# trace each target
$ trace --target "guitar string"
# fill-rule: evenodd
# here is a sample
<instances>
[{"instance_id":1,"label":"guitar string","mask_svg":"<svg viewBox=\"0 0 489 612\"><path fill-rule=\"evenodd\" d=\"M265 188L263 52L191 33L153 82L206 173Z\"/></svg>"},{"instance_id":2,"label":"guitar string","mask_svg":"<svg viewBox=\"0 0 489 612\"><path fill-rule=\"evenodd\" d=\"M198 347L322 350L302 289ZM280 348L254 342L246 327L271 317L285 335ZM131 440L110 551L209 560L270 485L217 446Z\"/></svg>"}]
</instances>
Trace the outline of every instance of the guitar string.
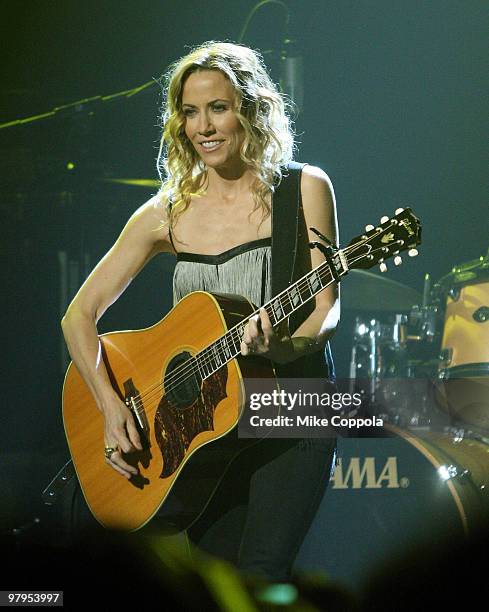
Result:
<instances>
[{"instance_id":1,"label":"guitar string","mask_svg":"<svg viewBox=\"0 0 489 612\"><path fill-rule=\"evenodd\" d=\"M195 358L189 360L181 367L175 370L169 378L164 383L167 388L171 387L176 388L196 372L193 364L196 363L200 373L199 365ZM133 407L138 410L143 404L143 398L146 403L151 400L151 396L155 393L159 393L164 384L160 381L153 386L138 395L138 399L133 401ZM348 254L357 250L366 245L375 235L346 248L342 252ZM237 337L233 339L233 343L237 340L241 339L238 329L243 323L239 323L225 333L229 334L233 337L237 333ZM199 362L204 366L210 364L215 357L211 354L208 359ZM324 272L331 276L330 269L326 268L319 274L320 278ZM301 280L297 286L303 285L304 288L308 283L308 280ZM363 255L351 261L351 264L361 260L366 255ZM382 246L381 248L370 250L368 256L377 251L382 250ZM277 295L275 299L279 298L283 293L287 293L287 289ZM206 351L210 347L205 347L200 353ZM307 276L315 272L313 269ZM258 313L256 310L250 317ZM328 285L335 279L331 278ZM223 363L220 367L225 366ZM389 228L385 228L384 232ZM311 299L312 295L307 299ZM190 376L186 375L190 373Z\"/></svg>"},{"instance_id":2,"label":"guitar string","mask_svg":"<svg viewBox=\"0 0 489 612\"><path fill-rule=\"evenodd\" d=\"M139 416L140 412L142 412L151 410L153 407L158 405L161 400L159 396L159 392L156 396L153 392L152 394L146 394L144 402L140 401L138 406L136 410ZM352 260L352 264L362 259L362 257ZM163 385L160 383L158 386L160 389Z\"/></svg>"},{"instance_id":3,"label":"guitar string","mask_svg":"<svg viewBox=\"0 0 489 612\"><path fill-rule=\"evenodd\" d=\"M194 362L196 363L200 373L199 365L195 358L189 360L180 368L173 372L172 376L165 381L165 385L167 388L171 387L175 388L191 377L186 375L190 372L191 375L195 374ZM155 391L159 394L160 390L163 386L163 382L158 382L157 384L140 393L138 399L136 400L139 405L133 407L138 408L143 404L143 397L146 402ZM233 339L233 343L237 340L241 340L239 332L237 329L241 325L241 323L236 326L227 332L233 337L233 334L237 334L237 338ZM347 248L342 252L353 252L361 247L362 243L358 243ZM208 359L201 362L204 366L210 364L215 357L211 354ZM325 272L330 276L330 271L326 268L318 274L321 278L322 273ZM382 250L382 248L370 250L369 255L379 250ZM363 241L363 245L371 240L375 236L371 236L368 240ZM352 264L360 260L365 256L361 256L353 261ZM300 282L304 285L307 285L307 280ZM200 352L201 353L207 350L208 346ZM329 284L335 279L331 278L328 284ZM321 288L324 289L327 285ZM314 296L311 295L309 299ZM257 311L250 316L257 313ZM175 381L179 378L178 382ZM222 364L221 367L226 364Z\"/></svg>"},{"instance_id":4,"label":"guitar string","mask_svg":"<svg viewBox=\"0 0 489 612\"><path fill-rule=\"evenodd\" d=\"M165 384L167 388L170 386L176 387L189 378L186 374L191 373L191 375L195 373L194 362L195 362L200 373L201 367L199 367L199 363L203 366L209 365L215 356L210 354L208 359L204 358L197 362L195 357L186 361L181 367L177 369L166 379ZM149 400L149 395L154 391L159 393L160 389L163 385L160 381L140 394L138 402L142 403L142 399ZM230 335L234 345L237 341L241 341L241 336L238 328L242 325L241 321L224 335ZM334 279L327 267L318 273L321 279L321 284L323 284L323 278L325 275L329 285ZM308 280L301 280L298 284L299 291L309 285ZM359 248L358 244L346 248L343 252L349 253ZM269 302L269 303L279 298L282 294L288 292L286 289ZM248 316L250 318L259 312L258 310ZM206 351L210 347L205 347L200 353ZM305 276L313 273L313 270ZM327 288L325 284L322 289ZM314 294L308 297L309 300Z\"/></svg>"},{"instance_id":5,"label":"guitar string","mask_svg":"<svg viewBox=\"0 0 489 612\"><path fill-rule=\"evenodd\" d=\"M207 351L211 353L208 358L198 361L195 357L185 362L181 367L176 369L165 381L165 386L176 388L189 378L188 374L192 375L196 373L194 364L196 364L200 375L201 367L210 364L215 357L209 347L205 347L200 353ZM159 392L163 385L162 381L156 384L138 395L137 401L134 401L133 406L136 402L140 405L133 407L138 408L143 404L143 399L148 402L153 392ZM342 253L349 254L361 248L370 242L379 233L376 233L368 238L344 249ZM244 324L240 322L228 331L225 335L230 335L234 343L241 340L241 336L238 328ZM296 284L300 291L310 284L306 278ZM330 270L326 268L318 274L322 285L324 273L332 277ZM280 299L281 294L288 294L289 287L275 297L271 302ZM369 251L369 255L383 249L379 248ZM361 256L351 262L352 264L360 260L365 256ZM309 273L305 276L308 277L315 272L317 268ZM248 316L250 318L260 311L256 311ZM328 285L335 279L330 278ZM389 228L385 228L383 233ZM313 294L308 299L313 298ZM327 284L322 289L326 288Z\"/></svg>"},{"instance_id":6,"label":"guitar string","mask_svg":"<svg viewBox=\"0 0 489 612\"><path fill-rule=\"evenodd\" d=\"M180 369L174 371L173 376L166 379L166 382L170 384L174 382L176 377L181 374L186 374L189 370L193 370L195 372L193 365L195 361L195 363L199 369L199 374L201 374L199 364L205 366L211 364L212 360L215 360L215 356L210 349L211 344L209 347L206 347L199 352L199 354L203 354L205 352L209 352L208 359L202 359L198 360L194 358L185 362ZM374 238L376 237L376 233L368 238L358 242L345 248L343 252L348 254L357 250ZM230 335L233 341L233 345L237 341L241 341L242 337L238 328L243 325L241 322L235 326L228 331L225 335ZM292 302L288 293L290 290L290 288L284 290L268 303L278 300L281 301L282 294L286 294L289 300L289 303L293 306ZM321 271L317 272L322 284L324 275L330 275L330 272L328 268L326 268ZM309 291L310 289L310 285L307 279L299 281L297 287L301 288L300 290L309 285ZM306 276L309 278L313 273L318 271L319 266L314 270L310 271ZM382 249L381 247L380 249L370 250L369 254L370 253L375 252ZM250 318L256 314L258 314L258 311L256 311L250 315ZM329 279L325 279L329 281L328 284L333 281L333 278ZM161 385L159 382L156 386L158 390ZM216 340L213 344L217 344L220 340ZM329 285L324 285L321 290L325 288ZM314 294L309 296L307 302ZM383 232L387 231L388 227L383 230ZM146 391L147 394L151 389L151 388ZM180 380L176 385L180 384ZM285 306L281 303L282 307ZM403 243L401 240L401 245ZM302 304L306 302L302 302Z\"/></svg>"}]
</instances>

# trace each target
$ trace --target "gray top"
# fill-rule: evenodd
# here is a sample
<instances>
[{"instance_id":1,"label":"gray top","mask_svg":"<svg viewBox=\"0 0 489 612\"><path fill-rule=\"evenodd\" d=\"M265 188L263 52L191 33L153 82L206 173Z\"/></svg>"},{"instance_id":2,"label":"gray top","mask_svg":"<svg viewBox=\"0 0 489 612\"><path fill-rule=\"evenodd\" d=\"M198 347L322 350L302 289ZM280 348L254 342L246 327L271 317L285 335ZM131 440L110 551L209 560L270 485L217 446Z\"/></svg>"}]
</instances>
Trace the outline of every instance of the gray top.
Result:
<instances>
[{"instance_id":1,"label":"gray top","mask_svg":"<svg viewBox=\"0 0 489 612\"><path fill-rule=\"evenodd\" d=\"M256 306L260 306L271 300L271 238L264 238L241 244L218 255L206 255L182 252L177 253L177 263L175 267L173 279L173 299L174 305L186 295L194 291L202 291L235 294L245 297Z\"/></svg>"}]
</instances>

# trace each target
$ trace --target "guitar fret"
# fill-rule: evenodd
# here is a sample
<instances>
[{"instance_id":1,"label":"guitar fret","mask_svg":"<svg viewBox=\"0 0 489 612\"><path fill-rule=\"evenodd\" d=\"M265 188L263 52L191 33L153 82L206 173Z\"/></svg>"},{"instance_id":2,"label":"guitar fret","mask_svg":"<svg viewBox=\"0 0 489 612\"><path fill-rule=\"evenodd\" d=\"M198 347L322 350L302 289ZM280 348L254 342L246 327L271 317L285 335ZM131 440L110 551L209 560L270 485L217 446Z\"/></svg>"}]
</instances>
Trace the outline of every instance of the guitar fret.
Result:
<instances>
[{"instance_id":1,"label":"guitar fret","mask_svg":"<svg viewBox=\"0 0 489 612\"><path fill-rule=\"evenodd\" d=\"M201 367L202 365L198 356L198 355L194 358L194 362L195 362L201 379L205 378L204 377L204 373L202 367Z\"/></svg>"},{"instance_id":2,"label":"guitar fret","mask_svg":"<svg viewBox=\"0 0 489 612\"><path fill-rule=\"evenodd\" d=\"M285 317L285 315L283 305L280 298L279 297L274 300L273 301L271 305L273 310L272 310L275 320L274 324L277 323Z\"/></svg>"},{"instance_id":3,"label":"guitar fret","mask_svg":"<svg viewBox=\"0 0 489 612\"><path fill-rule=\"evenodd\" d=\"M295 309L300 305L302 304L302 298L300 293L297 287L295 286L294 286L288 291L289 299L293 308Z\"/></svg>"},{"instance_id":4,"label":"guitar fret","mask_svg":"<svg viewBox=\"0 0 489 612\"><path fill-rule=\"evenodd\" d=\"M228 341L227 334L221 339L221 343L225 359L226 362L232 358L232 354L229 345Z\"/></svg>"},{"instance_id":5,"label":"guitar fret","mask_svg":"<svg viewBox=\"0 0 489 612\"><path fill-rule=\"evenodd\" d=\"M216 371L222 365L221 356L218 347L217 342L210 346L212 346L213 358L216 365Z\"/></svg>"},{"instance_id":6,"label":"guitar fret","mask_svg":"<svg viewBox=\"0 0 489 612\"><path fill-rule=\"evenodd\" d=\"M311 287L311 290L315 293L319 291L322 287L321 281L319 275L317 271L313 271L310 275L308 281Z\"/></svg>"},{"instance_id":7,"label":"guitar fret","mask_svg":"<svg viewBox=\"0 0 489 612\"><path fill-rule=\"evenodd\" d=\"M204 374L203 378L204 378L208 377L211 373L210 368L208 361L206 357L206 350L205 350L200 353L199 357L201 366L201 368Z\"/></svg>"},{"instance_id":8,"label":"guitar fret","mask_svg":"<svg viewBox=\"0 0 489 612\"><path fill-rule=\"evenodd\" d=\"M238 336L235 337L235 331L233 330L230 335L232 343L232 348L234 352L235 355L239 353L240 351L240 341Z\"/></svg>"},{"instance_id":9,"label":"guitar fret","mask_svg":"<svg viewBox=\"0 0 489 612\"><path fill-rule=\"evenodd\" d=\"M243 324L239 324L236 329L237 339L240 345L242 341L244 334L244 326Z\"/></svg>"},{"instance_id":10,"label":"guitar fret","mask_svg":"<svg viewBox=\"0 0 489 612\"><path fill-rule=\"evenodd\" d=\"M294 308L289 294L289 290L287 290L284 295L283 297L288 299L287 300L289 301L283 304L284 308L284 311L286 316L293 312Z\"/></svg>"},{"instance_id":11,"label":"guitar fret","mask_svg":"<svg viewBox=\"0 0 489 612\"><path fill-rule=\"evenodd\" d=\"M305 285L304 289L308 291L307 299L310 299L314 294L310 283L309 276L307 276L305 280Z\"/></svg>"}]
</instances>

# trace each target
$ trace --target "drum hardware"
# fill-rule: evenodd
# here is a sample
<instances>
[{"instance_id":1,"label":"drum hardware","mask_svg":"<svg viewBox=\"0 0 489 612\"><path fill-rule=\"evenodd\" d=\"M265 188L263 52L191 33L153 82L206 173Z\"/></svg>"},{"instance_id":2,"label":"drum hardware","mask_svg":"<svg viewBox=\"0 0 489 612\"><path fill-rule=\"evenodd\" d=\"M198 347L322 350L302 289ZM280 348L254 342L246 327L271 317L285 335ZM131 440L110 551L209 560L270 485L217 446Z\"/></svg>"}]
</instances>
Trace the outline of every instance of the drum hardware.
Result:
<instances>
[{"instance_id":1,"label":"drum hardware","mask_svg":"<svg viewBox=\"0 0 489 612\"><path fill-rule=\"evenodd\" d=\"M424 342L433 344L437 337L438 333L438 328L439 310L437 306L431 304L424 306L414 305L411 309L408 317L409 333L406 340L413 342Z\"/></svg>"},{"instance_id":2,"label":"drum hardware","mask_svg":"<svg viewBox=\"0 0 489 612\"><path fill-rule=\"evenodd\" d=\"M460 480L468 478L471 474L470 470L466 469L463 469L459 466L451 464L442 464L438 469L438 473L441 479L444 481L452 480L456 478Z\"/></svg>"},{"instance_id":3,"label":"drum hardware","mask_svg":"<svg viewBox=\"0 0 489 612\"><path fill-rule=\"evenodd\" d=\"M465 430L461 429L452 429L451 432L446 432L452 435L452 441L454 445L458 445L458 444L462 443L465 437Z\"/></svg>"},{"instance_id":4,"label":"drum hardware","mask_svg":"<svg viewBox=\"0 0 489 612\"><path fill-rule=\"evenodd\" d=\"M462 438L470 436L487 444L489 425L489 251L485 256L458 266L432 286L429 274L425 274L422 300L410 307L409 314L394 314L379 318L356 317L350 363L350 389L360 389L370 410L386 418L387 422L401 426L419 427L448 431L462 431ZM377 277L357 293L354 308L360 308L359 297L365 295L367 304L380 306L373 298L381 293L382 277ZM396 303L403 292L398 285L390 287L381 310L387 310L389 306L389 290ZM421 380L425 383L424 391L416 384ZM370 279L362 278L358 281L365 282Z\"/></svg>"},{"instance_id":5,"label":"drum hardware","mask_svg":"<svg viewBox=\"0 0 489 612\"><path fill-rule=\"evenodd\" d=\"M479 323L483 323L487 321L489 318L489 307L487 306L482 306L475 311L472 316L475 321Z\"/></svg>"},{"instance_id":6,"label":"drum hardware","mask_svg":"<svg viewBox=\"0 0 489 612\"><path fill-rule=\"evenodd\" d=\"M453 287L449 289L448 294L451 298L454 301L458 301L460 297L461 291L459 287Z\"/></svg>"},{"instance_id":7,"label":"drum hardware","mask_svg":"<svg viewBox=\"0 0 489 612\"><path fill-rule=\"evenodd\" d=\"M453 355L453 348L449 347L450 348L446 348L442 349L439 355L439 359L442 364L446 366L447 366L451 363ZM443 378L441 375L438 377Z\"/></svg>"},{"instance_id":8,"label":"drum hardware","mask_svg":"<svg viewBox=\"0 0 489 612\"><path fill-rule=\"evenodd\" d=\"M452 426L453 427L446 427L442 433L446 436L450 437L453 445L461 444L466 440L475 440L480 443L489 446L489 438L482 435L476 432L466 429L458 429Z\"/></svg>"},{"instance_id":9,"label":"drum hardware","mask_svg":"<svg viewBox=\"0 0 489 612\"><path fill-rule=\"evenodd\" d=\"M425 399L426 393L419 380L413 380L412 373L414 368L408 357L408 344L409 336L407 332L408 316L397 313L392 316L388 322L382 322L377 319L356 318L350 365L350 392L360 392L363 396L362 407L368 412L380 417L386 422L402 427L426 428L430 422Z\"/></svg>"},{"instance_id":10,"label":"drum hardware","mask_svg":"<svg viewBox=\"0 0 489 612\"><path fill-rule=\"evenodd\" d=\"M439 301L431 295L436 291L436 286L431 289L431 279L428 273L424 276L423 300L421 306L415 304L411 309L409 315L409 322L410 332L408 339L412 341L433 343L437 337L438 324L439 318Z\"/></svg>"},{"instance_id":11,"label":"drum hardware","mask_svg":"<svg viewBox=\"0 0 489 612\"><path fill-rule=\"evenodd\" d=\"M470 363L464 365L456 366L440 369L438 373L438 378L444 380L457 380L467 378L481 378L489 376L489 363Z\"/></svg>"}]
</instances>

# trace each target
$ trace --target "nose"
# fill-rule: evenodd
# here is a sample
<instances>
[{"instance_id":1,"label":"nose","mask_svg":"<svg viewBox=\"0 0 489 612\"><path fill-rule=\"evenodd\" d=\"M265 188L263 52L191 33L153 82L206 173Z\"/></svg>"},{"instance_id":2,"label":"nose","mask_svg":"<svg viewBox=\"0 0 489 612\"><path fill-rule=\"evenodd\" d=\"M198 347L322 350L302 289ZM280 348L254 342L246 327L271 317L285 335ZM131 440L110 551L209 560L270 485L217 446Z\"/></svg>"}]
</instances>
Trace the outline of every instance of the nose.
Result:
<instances>
[{"instance_id":1,"label":"nose","mask_svg":"<svg viewBox=\"0 0 489 612\"><path fill-rule=\"evenodd\" d=\"M203 111L205 112L200 113L198 126L198 130L200 134L205 135L212 134L215 130L210 119L207 111Z\"/></svg>"}]
</instances>

